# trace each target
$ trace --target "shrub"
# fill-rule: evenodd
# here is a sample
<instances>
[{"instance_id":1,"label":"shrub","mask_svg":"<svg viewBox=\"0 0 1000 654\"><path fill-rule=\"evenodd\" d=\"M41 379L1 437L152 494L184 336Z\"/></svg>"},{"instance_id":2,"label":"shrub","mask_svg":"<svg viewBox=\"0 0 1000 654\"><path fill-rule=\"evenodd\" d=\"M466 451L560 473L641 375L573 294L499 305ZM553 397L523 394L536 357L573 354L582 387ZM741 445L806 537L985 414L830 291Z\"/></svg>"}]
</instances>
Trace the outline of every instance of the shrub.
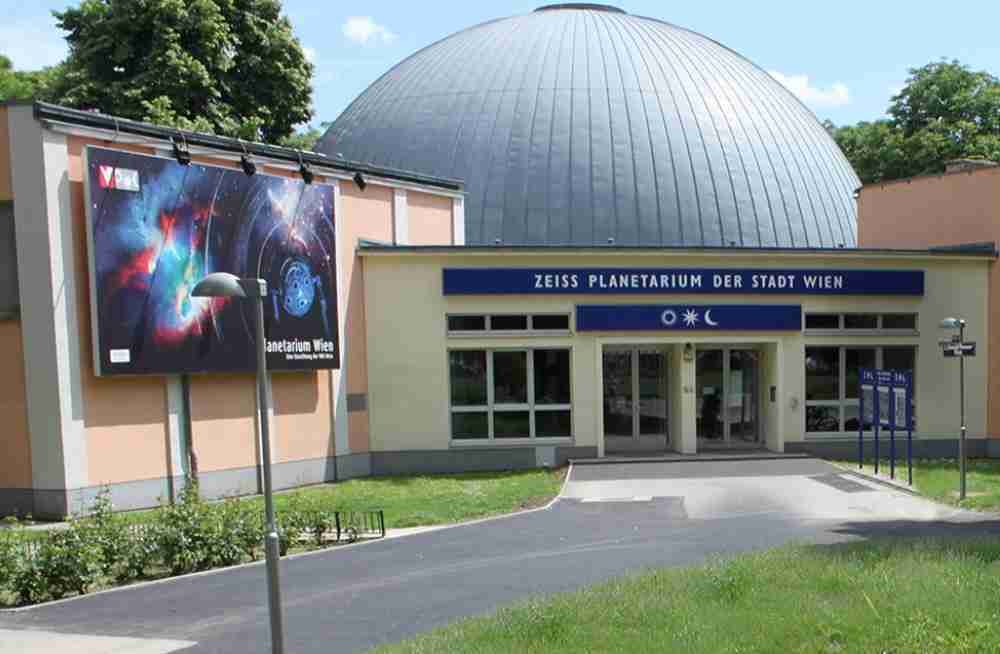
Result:
<instances>
[{"instance_id":1,"label":"shrub","mask_svg":"<svg viewBox=\"0 0 1000 654\"><path fill-rule=\"evenodd\" d=\"M23 555L23 548L18 545L12 535L13 530L9 528L0 528L0 595L12 591L12 584L18 563Z\"/></svg>"},{"instance_id":2,"label":"shrub","mask_svg":"<svg viewBox=\"0 0 1000 654\"><path fill-rule=\"evenodd\" d=\"M145 525L138 525L126 526L125 531L127 535L127 546L122 553L114 578L116 582L123 583L146 576L150 568L160 557L157 526L156 522Z\"/></svg>"},{"instance_id":3,"label":"shrub","mask_svg":"<svg viewBox=\"0 0 1000 654\"><path fill-rule=\"evenodd\" d=\"M279 550L280 556L286 556L291 546L298 542L307 527L307 522L304 517L303 504L297 497L292 497L285 504L281 513L276 515L276 519L279 538Z\"/></svg>"},{"instance_id":4,"label":"shrub","mask_svg":"<svg viewBox=\"0 0 1000 654\"><path fill-rule=\"evenodd\" d=\"M12 582L13 589L21 603L35 603L49 598L58 599L74 592L84 594L99 578L102 566L100 548L86 539L86 530L74 521L69 528L49 531L32 553L22 556L16 565Z\"/></svg>"},{"instance_id":5,"label":"shrub","mask_svg":"<svg viewBox=\"0 0 1000 654\"><path fill-rule=\"evenodd\" d=\"M247 554L248 542L240 539L248 539L253 520L249 519L248 512L239 500L229 499L218 505L210 508L206 514L209 538L206 543L208 560L212 566L229 566L241 563ZM259 542L261 532L257 531L255 541Z\"/></svg>"},{"instance_id":6,"label":"shrub","mask_svg":"<svg viewBox=\"0 0 1000 654\"><path fill-rule=\"evenodd\" d=\"M91 513L77 523L84 539L98 548L101 573L107 577L118 578L118 569L131 545L129 532L122 517L114 512L109 490L105 488L100 491L91 507Z\"/></svg>"},{"instance_id":7,"label":"shrub","mask_svg":"<svg viewBox=\"0 0 1000 654\"><path fill-rule=\"evenodd\" d=\"M196 483L189 482L181 492L177 502L160 509L158 515L159 520L155 531L156 539L164 565L175 575L211 568L211 553L210 542L212 536L205 503L201 500Z\"/></svg>"}]
</instances>

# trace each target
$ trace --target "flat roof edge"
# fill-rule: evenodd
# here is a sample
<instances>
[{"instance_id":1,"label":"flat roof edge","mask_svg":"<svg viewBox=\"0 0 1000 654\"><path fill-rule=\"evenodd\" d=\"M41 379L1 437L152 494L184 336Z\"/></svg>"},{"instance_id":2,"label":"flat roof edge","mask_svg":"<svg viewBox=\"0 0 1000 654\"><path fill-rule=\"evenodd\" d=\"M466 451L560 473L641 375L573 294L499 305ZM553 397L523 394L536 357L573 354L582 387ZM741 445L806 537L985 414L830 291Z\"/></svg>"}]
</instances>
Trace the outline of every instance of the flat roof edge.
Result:
<instances>
[{"instance_id":1,"label":"flat roof edge","mask_svg":"<svg viewBox=\"0 0 1000 654\"><path fill-rule=\"evenodd\" d=\"M236 138L176 129L133 120L36 101L33 105L35 118L40 121L48 121L118 132L167 142L179 140L188 144L240 154L246 153L297 164L301 161L318 168L350 173L357 173L452 191L462 191L463 183L459 180L433 177L413 172L380 167L343 159L330 158L320 153L297 150L280 146L240 140Z\"/></svg>"},{"instance_id":2,"label":"flat roof edge","mask_svg":"<svg viewBox=\"0 0 1000 654\"><path fill-rule=\"evenodd\" d=\"M513 253L564 254L688 254L692 255L705 254L747 255L760 254L803 255L813 254L843 256L921 256L925 257L995 259L999 255L994 243L963 244L952 246L937 246L926 249L857 248L750 248L728 247L681 247L643 246L625 247L603 246L475 245L398 245L359 238L357 249L360 254L392 253L405 254L509 254Z\"/></svg>"}]
</instances>

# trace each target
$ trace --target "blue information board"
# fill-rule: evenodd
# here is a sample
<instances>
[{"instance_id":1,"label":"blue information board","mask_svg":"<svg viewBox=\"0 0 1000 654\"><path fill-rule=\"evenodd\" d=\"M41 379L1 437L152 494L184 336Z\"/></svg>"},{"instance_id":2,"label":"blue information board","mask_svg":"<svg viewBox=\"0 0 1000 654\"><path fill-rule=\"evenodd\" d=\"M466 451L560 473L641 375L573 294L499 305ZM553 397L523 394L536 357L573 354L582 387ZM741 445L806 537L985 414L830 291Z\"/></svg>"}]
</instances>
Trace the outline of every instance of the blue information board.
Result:
<instances>
[{"instance_id":1,"label":"blue information board","mask_svg":"<svg viewBox=\"0 0 1000 654\"><path fill-rule=\"evenodd\" d=\"M798 331L802 329L801 305L727 305L649 304L645 305L577 305L576 310L576 329L581 332L594 331L750 331Z\"/></svg>"},{"instance_id":2,"label":"blue information board","mask_svg":"<svg viewBox=\"0 0 1000 654\"><path fill-rule=\"evenodd\" d=\"M859 469L863 464L863 434L866 427L873 429L874 441L874 469L877 475L879 467L880 432L883 427L890 431L890 477L895 479L895 435L897 430L905 430L907 434L907 453L908 481L912 486L913 377L911 371L869 369L863 367L859 372L859 402L858 455Z\"/></svg>"},{"instance_id":3,"label":"blue information board","mask_svg":"<svg viewBox=\"0 0 1000 654\"><path fill-rule=\"evenodd\" d=\"M902 295L919 296L924 294L924 272L919 270L807 269L669 268L445 268L443 272L443 294L448 295L471 294L684 294L839 295Z\"/></svg>"}]
</instances>

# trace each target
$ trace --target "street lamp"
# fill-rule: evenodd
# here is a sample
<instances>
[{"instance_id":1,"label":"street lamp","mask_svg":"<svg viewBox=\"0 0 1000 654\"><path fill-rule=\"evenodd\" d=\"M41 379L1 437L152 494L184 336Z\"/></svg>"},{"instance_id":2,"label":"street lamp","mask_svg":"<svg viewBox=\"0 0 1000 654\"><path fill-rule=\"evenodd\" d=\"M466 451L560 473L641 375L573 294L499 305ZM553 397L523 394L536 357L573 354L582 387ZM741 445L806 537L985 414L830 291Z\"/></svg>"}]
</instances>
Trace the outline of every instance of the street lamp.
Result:
<instances>
[{"instance_id":1,"label":"street lamp","mask_svg":"<svg viewBox=\"0 0 1000 654\"><path fill-rule=\"evenodd\" d=\"M964 500L966 496L966 428L964 393L964 363L965 355L961 350L958 357L960 362L960 422L961 420L959 448L960 482L959 499ZM960 346L965 343L964 332L967 323L964 319L949 317L941 321L940 325L941 329L959 329L958 342Z\"/></svg>"},{"instance_id":2,"label":"street lamp","mask_svg":"<svg viewBox=\"0 0 1000 654\"><path fill-rule=\"evenodd\" d=\"M268 403L266 388L266 347L264 329L264 298L268 295L267 282L262 279L248 278L242 279L229 273L219 272L210 274L197 283L191 293L192 297L221 297L250 299L254 300L257 386L259 418L261 436L262 472L266 522L264 535L272 650L272 654L283 654L283 630L281 608L279 566L279 539L273 505L271 475L271 460L269 436Z\"/></svg>"}]
</instances>

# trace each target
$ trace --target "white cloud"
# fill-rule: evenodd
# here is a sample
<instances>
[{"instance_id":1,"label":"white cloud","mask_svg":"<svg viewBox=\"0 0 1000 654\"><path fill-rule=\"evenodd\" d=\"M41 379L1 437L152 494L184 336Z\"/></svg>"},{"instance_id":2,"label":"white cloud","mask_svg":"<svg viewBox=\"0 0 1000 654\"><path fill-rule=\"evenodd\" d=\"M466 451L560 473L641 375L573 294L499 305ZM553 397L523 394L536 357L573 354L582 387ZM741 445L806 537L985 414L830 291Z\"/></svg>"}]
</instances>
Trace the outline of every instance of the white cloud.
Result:
<instances>
[{"instance_id":1,"label":"white cloud","mask_svg":"<svg viewBox=\"0 0 1000 654\"><path fill-rule=\"evenodd\" d=\"M891 97L893 97L901 93L906 86L906 83L901 83L897 84L889 85L888 90Z\"/></svg>"},{"instance_id":2,"label":"white cloud","mask_svg":"<svg viewBox=\"0 0 1000 654\"><path fill-rule=\"evenodd\" d=\"M776 71L769 71L770 75L776 80L797 96L806 104L815 107L836 107L850 104L850 96L848 87L840 82L835 82L826 89L811 84L808 75L785 75Z\"/></svg>"},{"instance_id":3,"label":"white cloud","mask_svg":"<svg viewBox=\"0 0 1000 654\"><path fill-rule=\"evenodd\" d=\"M16 70L33 70L59 63L68 55L68 48L61 31L54 25L49 26L39 25L39 22L16 21L0 24L0 52L11 59Z\"/></svg>"},{"instance_id":4,"label":"white cloud","mask_svg":"<svg viewBox=\"0 0 1000 654\"><path fill-rule=\"evenodd\" d=\"M377 23L370 17L364 16L355 16L347 19L342 27L342 31L345 37L360 44L377 43L391 43L396 39L396 35L384 26Z\"/></svg>"},{"instance_id":5,"label":"white cloud","mask_svg":"<svg viewBox=\"0 0 1000 654\"><path fill-rule=\"evenodd\" d=\"M309 62L315 64L317 60L317 54L316 49L308 46L303 46L302 48L305 59Z\"/></svg>"}]
</instances>

